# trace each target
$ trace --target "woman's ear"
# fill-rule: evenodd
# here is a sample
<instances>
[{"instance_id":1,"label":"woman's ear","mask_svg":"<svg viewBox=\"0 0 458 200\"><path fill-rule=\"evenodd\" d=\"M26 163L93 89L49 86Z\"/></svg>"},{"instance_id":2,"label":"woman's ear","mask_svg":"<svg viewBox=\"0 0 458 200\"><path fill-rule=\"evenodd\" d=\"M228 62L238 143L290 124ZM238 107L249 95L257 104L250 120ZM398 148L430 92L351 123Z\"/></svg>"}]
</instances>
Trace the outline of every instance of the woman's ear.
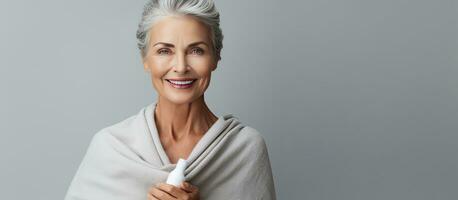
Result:
<instances>
[{"instance_id":1,"label":"woman's ear","mask_svg":"<svg viewBox=\"0 0 458 200\"><path fill-rule=\"evenodd\" d=\"M150 72L151 70L146 61L144 59L143 61L144 71L146 72Z\"/></svg>"},{"instance_id":2,"label":"woman's ear","mask_svg":"<svg viewBox=\"0 0 458 200\"><path fill-rule=\"evenodd\" d=\"M218 65L219 61L217 61L213 64L212 69L212 71L216 70Z\"/></svg>"}]
</instances>

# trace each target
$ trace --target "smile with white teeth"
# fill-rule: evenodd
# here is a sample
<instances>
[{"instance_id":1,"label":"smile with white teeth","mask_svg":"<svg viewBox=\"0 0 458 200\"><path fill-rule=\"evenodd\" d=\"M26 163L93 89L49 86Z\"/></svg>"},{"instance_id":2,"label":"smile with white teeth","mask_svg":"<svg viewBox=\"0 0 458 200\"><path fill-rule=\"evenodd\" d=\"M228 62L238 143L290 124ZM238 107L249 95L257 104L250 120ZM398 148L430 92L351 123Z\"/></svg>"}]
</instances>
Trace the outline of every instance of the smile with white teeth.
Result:
<instances>
[{"instance_id":1,"label":"smile with white teeth","mask_svg":"<svg viewBox=\"0 0 458 200\"><path fill-rule=\"evenodd\" d=\"M176 81L168 80L171 82L175 84L185 85L188 84L192 83L194 80L186 81Z\"/></svg>"},{"instance_id":2,"label":"smile with white teeth","mask_svg":"<svg viewBox=\"0 0 458 200\"><path fill-rule=\"evenodd\" d=\"M193 84L196 81L194 80L182 81L178 81L166 79L168 83L169 82L172 86L172 87L181 89L190 88Z\"/></svg>"}]
</instances>

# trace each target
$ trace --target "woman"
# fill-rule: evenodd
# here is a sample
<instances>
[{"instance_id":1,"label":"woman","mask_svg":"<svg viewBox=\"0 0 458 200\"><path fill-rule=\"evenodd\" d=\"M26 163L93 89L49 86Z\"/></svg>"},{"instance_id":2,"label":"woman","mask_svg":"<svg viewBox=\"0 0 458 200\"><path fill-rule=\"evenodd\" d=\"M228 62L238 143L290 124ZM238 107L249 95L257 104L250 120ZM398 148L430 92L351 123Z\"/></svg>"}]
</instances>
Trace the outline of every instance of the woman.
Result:
<instances>
[{"instance_id":1,"label":"woman","mask_svg":"<svg viewBox=\"0 0 458 200\"><path fill-rule=\"evenodd\" d=\"M209 85L212 71L216 69L219 60L223 37L219 24L219 14L211 0L156 0L147 3L137 32L138 46L141 53L145 71L150 74L153 85L158 95L158 100L143 108L136 114L120 122L101 130L95 134L66 194L65 200L129 200L208 199L224 200L229 199L275 199L275 191L269 158L265 142L257 130L243 124L230 114L217 116L210 111L204 100L204 93ZM174 169L179 158L187 159L188 166L185 170L185 181L178 187L164 183L170 171Z\"/></svg>"}]
</instances>

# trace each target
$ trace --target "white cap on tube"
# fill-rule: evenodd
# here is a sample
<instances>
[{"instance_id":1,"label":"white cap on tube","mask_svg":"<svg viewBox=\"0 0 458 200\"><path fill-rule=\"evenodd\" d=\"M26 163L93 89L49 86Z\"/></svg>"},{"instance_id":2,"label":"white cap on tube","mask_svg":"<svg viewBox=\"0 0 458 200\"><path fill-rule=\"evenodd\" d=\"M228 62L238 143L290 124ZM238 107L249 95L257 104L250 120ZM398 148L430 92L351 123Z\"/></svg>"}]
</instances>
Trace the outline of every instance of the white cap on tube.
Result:
<instances>
[{"instance_id":1,"label":"white cap on tube","mask_svg":"<svg viewBox=\"0 0 458 200\"><path fill-rule=\"evenodd\" d=\"M187 166L187 161L183 159L180 158L177 163L175 169L171 171L167 179L166 183L169 184L179 187L184 180L185 182L184 171Z\"/></svg>"}]
</instances>

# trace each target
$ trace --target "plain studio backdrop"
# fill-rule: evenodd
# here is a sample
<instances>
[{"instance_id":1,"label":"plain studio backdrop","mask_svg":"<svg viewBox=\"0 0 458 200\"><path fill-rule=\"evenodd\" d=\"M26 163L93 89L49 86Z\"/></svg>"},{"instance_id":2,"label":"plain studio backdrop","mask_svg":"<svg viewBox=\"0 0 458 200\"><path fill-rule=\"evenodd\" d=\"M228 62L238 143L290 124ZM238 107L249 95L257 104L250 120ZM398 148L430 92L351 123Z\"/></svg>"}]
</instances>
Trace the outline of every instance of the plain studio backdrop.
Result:
<instances>
[{"instance_id":1,"label":"plain studio backdrop","mask_svg":"<svg viewBox=\"0 0 458 200\"><path fill-rule=\"evenodd\" d=\"M458 200L458 6L456 0L333 0L317 1L291 0L277 1L215 0L221 15L221 24L224 36L222 58L206 93L207 104L217 114L232 113L245 123L257 129L266 140L273 170L278 199L349 200L384 200L388 199L417 200ZM0 175L1 199L59 200L63 198L93 135L100 129L126 119L157 98L147 74L143 70L135 38L135 33L145 1L96 0L65 1L61 0L21 1L1 1L0 5L0 109L1 156Z\"/></svg>"}]
</instances>

